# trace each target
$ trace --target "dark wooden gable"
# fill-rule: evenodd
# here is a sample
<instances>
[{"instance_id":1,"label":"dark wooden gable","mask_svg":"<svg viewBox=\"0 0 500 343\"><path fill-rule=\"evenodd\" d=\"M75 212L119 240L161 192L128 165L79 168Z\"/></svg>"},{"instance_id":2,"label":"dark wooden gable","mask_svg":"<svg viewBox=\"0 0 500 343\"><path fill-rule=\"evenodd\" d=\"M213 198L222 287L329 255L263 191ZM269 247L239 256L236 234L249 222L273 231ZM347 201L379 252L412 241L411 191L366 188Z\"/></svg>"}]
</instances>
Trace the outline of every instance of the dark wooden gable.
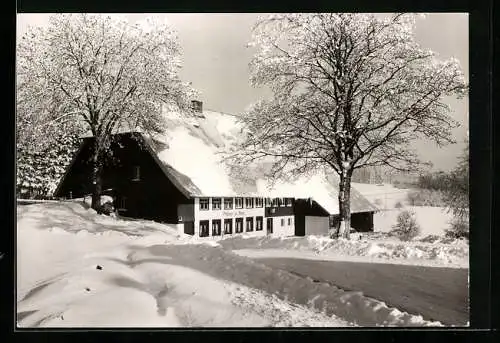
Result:
<instances>
[{"instance_id":1,"label":"dark wooden gable","mask_svg":"<svg viewBox=\"0 0 500 343\"><path fill-rule=\"evenodd\" d=\"M167 222L177 222L177 205L182 204L189 204L193 202L183 189L179 189L177 182L173 182L166 173L165 166L161 165L141 136L133 133L124 133L116 136L111 148L112 158L105 161L103 171L102 186L103 194L112 195L115 199L115 207L119 209L120 213L126 216L151 219ZM92 137L83 139L82 146L54 194L56 197L73 198L82 197L92 193L91 170L91 163L90 156L93 139Z\"/></svg>"}]
</instances>

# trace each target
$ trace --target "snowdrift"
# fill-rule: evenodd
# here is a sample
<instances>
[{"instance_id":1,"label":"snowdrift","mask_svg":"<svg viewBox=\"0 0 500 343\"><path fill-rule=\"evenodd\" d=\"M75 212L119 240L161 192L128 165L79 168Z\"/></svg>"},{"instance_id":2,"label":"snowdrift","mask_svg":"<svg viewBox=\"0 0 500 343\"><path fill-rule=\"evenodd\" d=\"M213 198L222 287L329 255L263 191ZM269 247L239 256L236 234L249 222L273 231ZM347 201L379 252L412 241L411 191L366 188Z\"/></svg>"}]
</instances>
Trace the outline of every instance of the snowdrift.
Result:
<instances>
[{"instance_id":1,"label":"snowdrift","mask_svg":"<svg viewBox=\"0 0 500 343\"><path fill-rule=\"evenodd\" d=\"M338 259L349 260L349 257L355 257L357 261L373 261L385 263L399 263L432 266L468 268L469 244L464 240L452 240L441 238L429 243L425 237L418 241L402 242L383 234L362 234L360 239L334 239L324 236L290 237L286 238L252 237L245 238L241 237L229 238L220 241L221 245L228 250L251 249L271 249L294 250L302 252L310 252L322 257L329 257Z\"/></svg>"}]
</instances>

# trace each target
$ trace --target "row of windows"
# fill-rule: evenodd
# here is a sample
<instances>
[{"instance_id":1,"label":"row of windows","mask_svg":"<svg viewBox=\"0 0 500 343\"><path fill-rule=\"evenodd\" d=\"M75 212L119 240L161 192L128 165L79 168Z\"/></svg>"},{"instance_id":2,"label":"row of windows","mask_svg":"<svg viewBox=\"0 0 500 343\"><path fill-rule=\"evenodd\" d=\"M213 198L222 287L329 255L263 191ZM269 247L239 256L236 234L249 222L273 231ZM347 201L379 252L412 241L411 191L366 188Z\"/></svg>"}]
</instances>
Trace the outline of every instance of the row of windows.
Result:
<instances>
[{"instance_id":1,"label":"row of windows","mask_svg":"<svg viewBox=\"0 0 500 343\"><path fill-rule=\"evenodd\" d=\"M292 205L292 198L266 198L266 207L291 207Z\"/></svg>"},{"instance_id":2,"label":"row of windows","mask_svg":"<svg viewBox=\"0 0 500 343\"><path fill-rule=\"evenodd\" d=\"M292 207L292 198L266 198L265 201L266 207ZM233 209L233 202L235 209L239 209L243 208L243 198L239 197L239 198L230 198L224 198L223 202L224 204L224 209L227 210ZM262 208L264 204L264 198L244 198L245 202L245 208ZM212 210L222 210L222 198L211 198ZM209 210L210 198L200 198L199 202L200 210Z\"/></svg>"},{"instance_id":3,"label":"row of windows","mask_svg":"<svg viewBox=\"0 0 500 343\"><path fill-rule=\"evenodd\" d=\"M234 233L243 233L244 226L246 232L258 231L263 231L263 216L257 216L254 221L254 217L238 218L234 218ZM199 231L200 237L206 237L210 235L210 220L203 220L199 222ZM211 236L221 236L221 225L222 221L219 219L211 220ZM224 234L233 234L233 219L231 218L229 219L224 219L223 222Z\"/></svg>"},{"instance_id":4,"label":"row of windows","mask_svg":"<svg viewBox=\"0 0 500 343\"><path fill-rule=\"evenodd\" d=\"M201 220L199 223L199 233L200 237L215 236L220 236L222 227L221 228L222 219L212 219L211 222L211 235L210 232L210 220ZM234 218L234 233L243 233L243 229L245 226L245 232L254 232L254 217L246 217L244 218ZM233 219L232 218L228 219L223 219L223 231L225 235L229 234L233 234ZM263 217L258 215L255 219L255 231L263 231ZM285 218L281 218L281 226L284 227L286 222L288 226L293 225L293 218L288 218L285 222Z\"/></svg>"}]
</instances>

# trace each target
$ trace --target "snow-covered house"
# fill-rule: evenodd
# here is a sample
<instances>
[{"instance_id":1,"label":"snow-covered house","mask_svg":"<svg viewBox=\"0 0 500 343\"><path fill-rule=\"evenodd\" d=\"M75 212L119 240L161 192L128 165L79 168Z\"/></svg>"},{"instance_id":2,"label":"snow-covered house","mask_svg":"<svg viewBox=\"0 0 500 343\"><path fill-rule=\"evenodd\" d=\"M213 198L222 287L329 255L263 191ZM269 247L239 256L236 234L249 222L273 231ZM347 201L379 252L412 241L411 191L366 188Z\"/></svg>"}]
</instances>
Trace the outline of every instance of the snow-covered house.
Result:
<instances>
[{"instance_id":1,"label":"snow-covered house","mask_svg":"<svg viewBox=\"0 0 500 343\"><path fill-rule=\"evenodd\" d=\"M203 110L201 102L196 102L197 116L185 118L174 112L165 112L167 132L160 137L150 137L138 132L127 132L117 133L117 139L112 147L114 159L106 163L103 172L103 187L115 198L115 208L124 216L144 218L177 224L180 232L203 237L230 235L244 232L254 235L270 234L288 236L327 233L332 220L338 215L338 192L335 179L318 174L291 182L281 182L269 183L258 168L239 169L224 162L221 152L234 145L244 132L235 116L218 112ZM58 186L54 195L61 198L80 197L91 194L92 187L90 180L91 170L89 160L93 137L86 137L72 162ZM352 226L361 231L373 230L373 213L377 208L352 188Z\"/></svg>"}]
</instances>

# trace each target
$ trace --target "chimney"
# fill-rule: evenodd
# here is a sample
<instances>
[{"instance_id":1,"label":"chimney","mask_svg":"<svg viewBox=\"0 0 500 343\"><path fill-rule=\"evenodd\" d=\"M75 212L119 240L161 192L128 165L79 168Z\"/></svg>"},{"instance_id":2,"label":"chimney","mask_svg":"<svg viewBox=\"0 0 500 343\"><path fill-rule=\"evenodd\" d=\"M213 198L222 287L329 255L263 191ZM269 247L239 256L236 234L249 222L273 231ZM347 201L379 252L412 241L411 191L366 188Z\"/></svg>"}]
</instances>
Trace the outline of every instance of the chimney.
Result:
<instances>
[{"instance_id":1,"label":"chimney","mask_svg":"<svg viewBox=\"0 0 500 343\"><path fill-rule=\"evenodd\" d=\"M203 112L203 105L202 101L196 100L192 100L191 103L191 107L194 112L201 113Z\"/></svg>"}]
</instances>

